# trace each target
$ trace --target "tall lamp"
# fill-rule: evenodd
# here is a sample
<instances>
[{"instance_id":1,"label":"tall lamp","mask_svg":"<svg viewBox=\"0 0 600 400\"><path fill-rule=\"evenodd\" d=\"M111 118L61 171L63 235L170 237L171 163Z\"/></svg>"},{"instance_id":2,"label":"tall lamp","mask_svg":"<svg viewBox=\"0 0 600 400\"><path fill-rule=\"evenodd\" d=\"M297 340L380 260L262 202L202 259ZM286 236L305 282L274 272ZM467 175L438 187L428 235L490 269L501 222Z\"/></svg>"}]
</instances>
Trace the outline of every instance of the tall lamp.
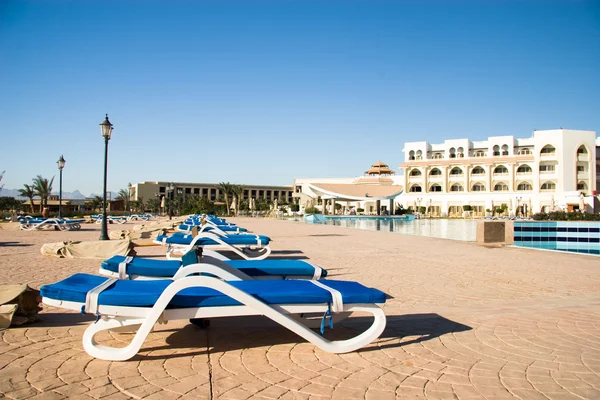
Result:
<instances>
[{"instance_id":1,"label":"tall lamp","mask_svg":"<svg viewBox=\"0 0 600 400\"><path fill-rule=\"evenodd\" d=\"M106 114L105 119L100 124L101 129L101 133L105 140L104 174L103 195L103 213L102 220L101 233L100 240L109 240L107 229L107 217L106 204L107 182L107 171L108 149L108 143L111 137L113 126L110 122L108 118L108 114Z\"/></svg>"},{"instance_id":2,"label":"tall lamp","mask_svg":"<svg viewBox=\"0 0 600 400\"><path fill-rule=\"evenodd\" d=\"M173 182L171 182L168 187L169 201L169 218L171 221L173 214L173 204L174 192L175 188Z\"/></svg>"},{"instance_id":3,"label":"tall lamp","mask_svg":"<svg viewBox=\"0 0 600 400\"><path fill-rule=\"evenodd\" d=\"M58 218L62 220L62 171L65 165L66 160L64 158L62 154L57 162L59 171L59 209Z\"/></svg>"}]
</instances>

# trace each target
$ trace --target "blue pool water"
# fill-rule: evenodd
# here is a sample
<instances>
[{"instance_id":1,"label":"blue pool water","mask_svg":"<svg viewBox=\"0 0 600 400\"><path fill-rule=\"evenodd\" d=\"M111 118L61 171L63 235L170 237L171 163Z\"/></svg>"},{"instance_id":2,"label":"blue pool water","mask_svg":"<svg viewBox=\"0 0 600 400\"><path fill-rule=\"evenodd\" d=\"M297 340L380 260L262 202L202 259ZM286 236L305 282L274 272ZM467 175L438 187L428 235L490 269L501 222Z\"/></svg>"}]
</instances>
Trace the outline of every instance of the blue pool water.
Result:
<instances>
[{"instance_id":1,"label":"blue pool water","mask_svg":"<svg viewBox=\"0 0 600 400\"><path fill-rule=\"evenodd\" d=\"M476 220L448 219L417 219L409 221L395 217L373 217L369 216L335 217L326 216L324 222L316 222L321 224L339 226L356 229L384 231L402 234L425 236L464 241L476 241ZM308 223L316 223L314 222L301 221Z\"/></svg>"},{"instance_id":2,"label":"blue pool water","mask_svg":"<svg viewBox=\"0 0 600 400\"><path fill-rule=\"evenodd\" d=\"M514 227L514 246L582 253L589 254L600 255L600 223L596 222L549 222L515 222Z\"/></svg>"}]
</instances>

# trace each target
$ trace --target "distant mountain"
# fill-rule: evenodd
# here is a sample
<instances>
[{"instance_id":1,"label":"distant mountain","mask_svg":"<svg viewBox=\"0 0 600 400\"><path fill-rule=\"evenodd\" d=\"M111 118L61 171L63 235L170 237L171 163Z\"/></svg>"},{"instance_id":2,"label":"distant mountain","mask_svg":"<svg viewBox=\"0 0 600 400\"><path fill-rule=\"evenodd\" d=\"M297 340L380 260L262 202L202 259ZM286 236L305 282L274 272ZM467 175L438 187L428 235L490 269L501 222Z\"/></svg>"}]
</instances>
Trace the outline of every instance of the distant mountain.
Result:
<instances>
[{"instance_id":1,"label":"distant mountain","mask_svg":"<svg viewBox=\"0 0 600 400\"><path fill-rule=\"evenodd\" d=\"M107 191L107 199L110 200L112 199L113 200L117 198L118 197L118 193L109 191L108 193ZM85 198L93 198L97 196L100 196L101 198L101 195L93 193L90 194L90 195Z\"/></svg>"},{"instance_id":2,"label":"distant mountain","mask_svg":"<svg viewBox=\"0 0 600 400\"><path fill-rule=\"evenodd\" d=\"M83 194L78 190L71 192L65 192L63 191L62 195L63 199L75 199L79 200L88 198L92 198L97 195L93 193L87 196ZM0 192L0 197L13 197L17 199L24 200L28 199L19 195L19 189L9 189L3 188ZM115 199L119 195L115 192L107 192L107 199ZM59 191L53 191L53 195L59 195ZM39 198L38 196L34 198Z\"/></svg>"}]
</instances>

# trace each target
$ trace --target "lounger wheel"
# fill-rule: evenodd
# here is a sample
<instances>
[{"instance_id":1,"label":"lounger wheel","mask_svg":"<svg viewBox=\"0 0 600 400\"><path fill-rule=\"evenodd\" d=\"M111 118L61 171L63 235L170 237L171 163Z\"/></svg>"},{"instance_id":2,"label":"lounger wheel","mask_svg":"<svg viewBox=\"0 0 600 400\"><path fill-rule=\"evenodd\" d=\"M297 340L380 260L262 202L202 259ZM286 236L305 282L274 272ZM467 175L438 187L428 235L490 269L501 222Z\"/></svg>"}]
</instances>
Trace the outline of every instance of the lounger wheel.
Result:
<instances>
[{"instance_id":1,"label":"lounger wheel","mask_svg":"<svg viewBox=\"0 0 600 400\"><path fill-rule=\"evenodd\" d=\"M192 324L200 328L201 329L208 329L210 326L210 320L205 318L193 318L189 320Z\"/></svg>"}]
</instances>

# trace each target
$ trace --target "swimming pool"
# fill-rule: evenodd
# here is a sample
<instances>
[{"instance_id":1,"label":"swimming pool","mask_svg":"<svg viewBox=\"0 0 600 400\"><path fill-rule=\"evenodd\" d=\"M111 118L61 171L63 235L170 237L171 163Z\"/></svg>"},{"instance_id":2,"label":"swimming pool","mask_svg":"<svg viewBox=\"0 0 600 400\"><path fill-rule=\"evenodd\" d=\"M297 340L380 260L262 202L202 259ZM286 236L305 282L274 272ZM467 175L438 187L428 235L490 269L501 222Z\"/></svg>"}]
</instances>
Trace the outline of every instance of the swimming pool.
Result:
<instances>
[{"instance_id":1,"label":"swimming pool","mask_svg":"<svg viewBox=\"0 0 600 400\"><path fill-rule=\"evenodd\" d=\"M366 216L338 217L326 216L324 222L314 222L322 224L357 229L383 231L404 234L433 237L464 241L476 241L476 228L477 220L449 219L417 219L409 221L395 217L378 217Z\"/></svg>"},{"instance_id":2,"label":"swimming pool","mask_svg":"<svg viewBox=\"0 0 600 400\"><path fill-rule=\"evenodd\" d=\"M515 246L572 252L600 255L600 223L596 222L561 222L544 221L542 222L514 222L514 242Z\"/></svg>"}]
</instances>

